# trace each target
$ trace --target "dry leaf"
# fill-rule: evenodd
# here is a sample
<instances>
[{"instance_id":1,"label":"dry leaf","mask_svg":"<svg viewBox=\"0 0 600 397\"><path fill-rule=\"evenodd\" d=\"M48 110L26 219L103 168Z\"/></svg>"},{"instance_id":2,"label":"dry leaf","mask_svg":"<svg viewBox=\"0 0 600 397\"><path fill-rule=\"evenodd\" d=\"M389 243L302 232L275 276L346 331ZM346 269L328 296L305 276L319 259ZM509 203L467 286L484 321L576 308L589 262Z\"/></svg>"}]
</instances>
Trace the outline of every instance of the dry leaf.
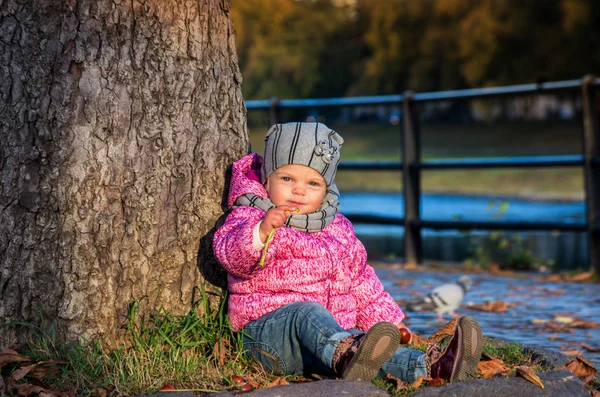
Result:
<instances>
[{"instance_id":1,"label":"dry leaf","mask_svg":"<svg viewBox=\"0 0 600 397\"><path fill-rule=\"evenodd\" d=\"M562 353L568 356L575 357L581 356L583 353L583 351L579 349L571 349L567 350L561 350L561 354Z\"/></svg>"},{"instance_id":2,"label":"dry leaf","mask_svg":"<svg viewBox=\"0 0 600 397\"><path fill-rule=\"evenodd\" d=\"M577 377L580 378L586 377L597 373L597 369L591 364L584 359L580 357L576 357L576 358L570 361L564 365L557 369L567 369Z\"/></svg>"},{"instance_id":3,"label":"dry leaf","mask_svg":"<svg viewBox=\"0 0 600 397\"><path fill-rule=\"evenodd\" d=\"M424 376L421 376L411 384L411 387L415 389L419 388L424 382L429 382L433 379L432 378Z\"/></svg>"},{"instance_id":4,"label":"dry leaf","mask_svg":"<svg viewBox=\"0 0 600 397\"><path fill-rule=\"evenodd\" d=\"M538 386L544 390L544 386L540 378L529 368L525 366L519 366L517 367L516 368L516 373L530 382Z\"/></svg>"},{"instance_id":5,"label":"dry leaf","mask_svg":"<svg viewBox=\"0 0 600 397\"><path fill-rule=\"evenodd\" d=\"M280 377L266 385L265 388L269 388L277 386L285 385L289 385L289 383L285 378L281 377Z\"/></svg>"},{"instance_id":6,"label":"dry leaf","mask_svg":"<svg viewBox=\"0 0 600 397\"><path fill-rule=\"evenodd\" d=\"M506 312L509 308L513 308L517 306L515 303L509 303L501 301L492 301L482 304L473 304L467 305L468 310L469 309L490 312Z\"/></svg>"},{"instance_id":7,"label":"dry leaf","mask_svg":"<svg viewBox=\"0 0 600 397\"><path fill-rule=\"evenodd\" d=\"M501 374L506 373L509 369L502 360L495 358L491 360L487 361L480 361L478 364L478 372L485 378L491 378L497 375Z\"/></svg>"},{"instance_id":8,"label":"dry leaf","mask_svg":"<svg viewBox=\"0 0 600 397\"><path fill-rule=\"evenodd\" d=\"M406 390L408 390L410 387L409 383L402 380L388 373L386 373L386 375L387 379L391 381L395 386L396 392L400 392Z\"/></svg>"},{"instance_id":9,"label":"dry leaf","mask_svg":"<svg viewBox=\"0 0 600 397\"><path fill-rule=\"evenodd\" d=\"M437 331L431 335L428 339L428 341L438 344L448 335L453 335L455 331L458 320L458 318L454 318Z\"/></svg>"},{"instance_id":10,"label":"dry leaf","mask_svg":"<svg viewBox=\"0 0 600 397\"><path fill-rule=\"evenodd\" d=\"M36 396L40 394L42 392L46 390L42 387L30 384L17 384L19 385L15 385L16 393L17 391L18 396L26 396L24 397L32 396Z\"/></svg>"},{"instance_id":11,"label":"dry leaf","mask_svg":"<svg viewBox=\"0 0 600 397\"><path fill-rule=\"evenodd\" d=\"M570 325L575 328L594 329L600 328L600 324L596 323L592 321L584 320L578 318L574 318Z\"/></svg>"},{"instance_id":12,"label":"dry leaf","mask_svg":"<svg viewBox=\"0 0 600 397\"><path fill-rule=\"evenodd\" d=\"M416 346L421 346L425 345L425 347L428 343L428 339L425 338L413 332L412 337L411 345Z\"/></svg>"},{"instance_id":13,"label":"dry leaf","mask_svg":"<svg viewBox=\"0 0 600 397\"><path fill-rule=\"evenodd\" d=\"M590 395L591 393L591 397L600 397L600 391L596 390L591 390Z\"/></svg>"},{"instance_id":14,"label":"dry leaf","mask_svg":"<svg viewBox=\"0 0 600 397\"><path fill-rule=\"evenodd\" d=\"M37 366L37 363L26 366L22 367L21 367L15 370L10 376L16 381L20 380L24 377Z\"/></svg>"},{"instance_id":15,"label":"dry leaf","mask_svg":"<svg viewBox=\"0 0 600 397\"><path fill-rule=\"evenodd\" d=\"M225 339L221 338L220 340L215 343L213 350L215 355L219 357L219 365L222 366L225 364L227 352L227 348L229 347L229 342Z\"/></svg>"},{"instance_id":16,"label":"dry leaf","mask_svg":"<svg viewBox=\"0 0 600 397\"><path fill-rule=\"evenodd\" d=\"M589 345L585 343L581 343L581 346L585 349L590 352L600 352L600 348L598 347L594 347Z\"/></svg>"},{"instance_id":17,"label":"dry leaf","mask_svg":"<svg viewBox=\"0 0 600 397\"><path fill-rule=\"evenodd\" d=\"M252 386L252 387L256 389L261 387L259 383L252 378L246 378L246 382Z\"/></svg>"},{"instance_id":18,"label":"dry leaf","mask_svg":"<svg viewBox=\"0 0 600 397\"><path fill-rule=\"evenodd\" d=\"M102 397L106 397L107 395L107 390L103 388L97 388L93 390L92 395L93 396Z\"/></svg>"},{"instance_id":19,"label":"dry leaf","mask_svg":"<svg viewBox=\"0 0 600 397\"><path fill-rule=\"evenodd\" d=\"M15 350L9 347L7 347L0 352L0 368L4 367L5 365L15 363L27 361L31 361L29 358L21 355Z\"/></svg>"},{"instance_id":20,"label":"dry leaf","mask_svg":"<svg viewBox=\"0 0 600 397\"><path fill-rule=\"evenodd\" d=\"M52 373L60 371L57 364L68 364L64 363L49 361L44 362L38 362L34 369L29 374L39 380L43 380L46 376Z\"/></svg>"},{"instance_id":21,"label":"dry leaf","mask_svg":"<svg viewBox=\"0 0 600 397\"><path fill-rule=\"evenodd\" d=\"M443 379L438 377L431 380L428 385L430 387L437 387L442 386L447 382Z\"/></svg>"},{"instance_id":22,"label":"dry leaf","mask_svg":"<svg viewBox=\"0 0 600 397\"><path fill-rule=\"evenodd\" d=\"M584 272L577 275L570 277L570 281L576 281L574 282L585 281L589 281L593 278L593 274L590 272Z\"/></svg>"}]
</instances>

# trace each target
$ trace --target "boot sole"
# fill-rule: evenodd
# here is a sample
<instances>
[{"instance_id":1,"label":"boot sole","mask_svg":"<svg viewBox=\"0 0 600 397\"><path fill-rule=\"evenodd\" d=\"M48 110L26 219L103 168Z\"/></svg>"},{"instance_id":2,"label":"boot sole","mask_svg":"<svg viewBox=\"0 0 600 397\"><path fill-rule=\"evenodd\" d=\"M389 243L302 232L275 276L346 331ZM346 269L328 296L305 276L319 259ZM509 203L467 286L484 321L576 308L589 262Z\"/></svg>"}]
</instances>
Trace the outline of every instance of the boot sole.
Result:
<instances>
[{"instance_id":1,"label":"boot sole","mask_svg":"<svg viewBox=\"0 0 600 397\"><path fill-rule=\"evenodd\" d=\"M461 353L457 359L457 366L453 374L451 381L460 381L476 377L478 372L478 364L480 360L483 348L483 339L481 329L478 323L472 317L464 316L460 318L457 331L461 333L461 344L460 349Z\"/></svg>"},{"instance_id":2,"label":"boot sole","mask_svg":"<svg viewBox=\"0 0 600 397\"><path fill-rule=\"evenodd\" d=\"M362 380L369 381L374 378L385 362L391 358L399 346L400 342L400 333L397 327L390 323L381 322L374 325L367 333L359 346L358 350L341 377L345 380Z\"/></svg>"}]
</instances>

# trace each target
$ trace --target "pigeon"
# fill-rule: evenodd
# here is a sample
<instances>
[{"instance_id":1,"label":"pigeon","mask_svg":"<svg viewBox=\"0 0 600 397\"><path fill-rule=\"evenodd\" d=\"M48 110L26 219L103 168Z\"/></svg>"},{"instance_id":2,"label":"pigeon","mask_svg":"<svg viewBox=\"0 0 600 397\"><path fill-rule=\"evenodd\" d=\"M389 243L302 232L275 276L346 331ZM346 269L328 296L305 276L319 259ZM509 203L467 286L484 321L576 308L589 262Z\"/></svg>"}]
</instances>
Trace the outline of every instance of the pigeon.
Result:
<instances>
[{"instance_id":1,"label":"pigeon","mask_svg":"<svg viewBox=\"0 0 600 397\"><path fill-rule=\"evenodd\" d=\"M454 312L460 305L471 286L472 282L468 276L462 276L454 283L444 284L436 288L424 297L412 302L407 303L406 308L409 311L433 311L437 313L439 322L443 322L445 313L456 316Z\"/></svg>"}]
</instances>

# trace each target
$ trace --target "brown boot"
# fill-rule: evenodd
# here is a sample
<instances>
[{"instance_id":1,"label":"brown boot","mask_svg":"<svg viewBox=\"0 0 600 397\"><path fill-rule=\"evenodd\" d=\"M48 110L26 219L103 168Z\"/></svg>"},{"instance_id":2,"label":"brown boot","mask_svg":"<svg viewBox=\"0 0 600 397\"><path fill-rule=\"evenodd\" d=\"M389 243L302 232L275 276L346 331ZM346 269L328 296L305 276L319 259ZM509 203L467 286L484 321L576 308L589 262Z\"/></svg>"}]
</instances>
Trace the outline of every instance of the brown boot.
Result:
<instances>
[{"instance_id":1,"label":"brown boot","mask_svg":"<svg viewBox=\"0 0 600 397\"><path fill-rule=\"evenodd\" d=\"M450 381L460 381L470 378L476 378L478 371L478 364L482 353L483 345L482 333L479 325L476 320L468 316L464 316L460 318L454 333L446 347L441 352L437 345L430 346L427 351L426 356L426 360L429 376L433 378L441 378Z\"/></svg>"},{"instance_id":2,"label":"brown boot","mask_svg":"<svg viewBox=\"0 0 600 397\"><path fill-rule=\"evenodd\" d=\"M384 363L390 359L398 347L400 342L400 333L397 327L390 323L383 322L375 324L366 334L360 334L351 336L340 341L334 353L332 361L332 366L336 374L345 380L362 380L369 381L374 378Z\"/></svg>"}]
</instances>

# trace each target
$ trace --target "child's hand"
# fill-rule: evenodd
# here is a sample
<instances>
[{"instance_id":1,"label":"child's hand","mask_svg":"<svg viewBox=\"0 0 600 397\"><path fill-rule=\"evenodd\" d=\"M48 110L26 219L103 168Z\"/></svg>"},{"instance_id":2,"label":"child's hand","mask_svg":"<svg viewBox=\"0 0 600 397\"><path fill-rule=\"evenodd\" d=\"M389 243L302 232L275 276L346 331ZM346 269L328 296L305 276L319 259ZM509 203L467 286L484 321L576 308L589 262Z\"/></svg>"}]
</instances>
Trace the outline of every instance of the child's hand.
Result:
<instances>
[{"instance_id":1,"label":"child's hand","mask_svg":"<svg viewBox=\"0 0 600 397\"><path fill-rule=\"evenodd\" d=\"M282 205L277 207L270 209L266 214L259 228L259 235L262 243L265 243L269 234L273 229L277 229L281 227L285 222L288 218L291 213L297 211L296 207L286 205Z\"/></svg>"}]
</instances>

